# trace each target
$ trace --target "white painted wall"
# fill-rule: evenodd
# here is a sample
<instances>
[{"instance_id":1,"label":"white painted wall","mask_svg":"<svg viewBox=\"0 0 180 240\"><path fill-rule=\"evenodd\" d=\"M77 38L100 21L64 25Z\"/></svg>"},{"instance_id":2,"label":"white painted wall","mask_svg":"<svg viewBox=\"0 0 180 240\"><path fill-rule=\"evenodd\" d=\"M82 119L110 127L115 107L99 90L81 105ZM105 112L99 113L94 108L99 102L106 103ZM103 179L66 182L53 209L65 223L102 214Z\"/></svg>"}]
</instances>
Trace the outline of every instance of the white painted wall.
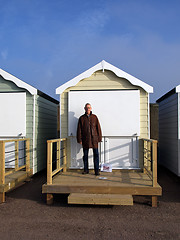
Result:
<instances>
[{"instance_id":1,"label":"white painted wall","mask_svg":"<svg viewBox=\"0 0 180 240\"><path fill-rule=\"evenodd\" d=\"M139 90L121 90L113 91L70 91L68 101L68 136L76 136L77 125L79 117L84 114L84 107L86 103L90 103L92 107L92 112L97 115L101 126L103 136L140 136L140 95Z\"/></svg>"},{"instance_id":2,"label":"white painted wall","mask_svg":"<svg viewBox=\"0 0 180 240\"><path fill-rule=\"evenodd\" d=\"M20 93L0 93L0 113L2 117L0 117L0 137L19 137L26 136L26 93L22 92Z\"/></svg>"}]
</instances>

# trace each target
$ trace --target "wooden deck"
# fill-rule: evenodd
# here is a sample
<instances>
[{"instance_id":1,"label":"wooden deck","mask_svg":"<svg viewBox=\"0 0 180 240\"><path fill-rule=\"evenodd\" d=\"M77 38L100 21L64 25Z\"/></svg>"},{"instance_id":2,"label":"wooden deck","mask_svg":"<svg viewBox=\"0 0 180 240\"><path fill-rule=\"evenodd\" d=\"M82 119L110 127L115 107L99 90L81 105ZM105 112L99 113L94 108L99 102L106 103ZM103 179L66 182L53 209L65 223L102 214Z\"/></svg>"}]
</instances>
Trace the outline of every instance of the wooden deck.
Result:
<instances>
[{"instance_id":1,"label":"wooden deck","mask_svg":"<svg viewBox=\"0 0 180 240\"><path fill-rule=\"evenodd\" d=\"M137 172L115 171L111 173L101 172L100 176L95 176L93 172L86 175L82 175L81 171L70 171L63 173L64 172L59 173L53 177L52 182L53 183L49 185L45 184L42 187L42 193L52 194L55 193L60 193L69 194L73 193L94 194L122 194L139 195L143 195L158 196L162 195L162 191L161 187L158 183L156 188L152 186L152 181L148 175L141 172ZM107 179L101 179L105 177Z\"/></svg>"},{"instance_id":2,"label":"wooden deck","mask_svg":"<svg viewBox=\"0 0 180 240\"><path fill-rule=\"evenodd\" d=\"M23 181L25 181L29 176L29 174L25 171L18 171L6 176L5 179L5 183L4 185L0 185L0 192L4 191L5 192L9 191L10 190L15 187Z\"/></svg>"},{"instance_id":3,"label":"wooden deck","mask_svg":"<svg viewBox=\"0 0 180 240\"><path fill-rule=\"evenodd\" d=\"M20 170L22 171L15 172L10 174L5 177L5 183L0 185L0 196L1 194L0 202L4 202L5 200L5 192L7 192L19 186L23 182L29 178L29 173L25 172L27 171Z\"/></svg>"},{"instance_id":4,"label":"wooden deck","mask_svg":"<svg viewBox=\"0 0 180 240\"><path fill-rule=\"evenodd\" d=\"M91 172L87 175L82 175L81 171L77 170L72 170L67 168L67 161L70 162L67 158L67 141L66 137L61 139L53 139L47 141L47 183L42 186L42 193L47 193L47 203L50 204L53 202L53 193L59 193L70 194L68 198L68 203L91 204L108 204L115 203L121 205L125 202L129 204L133 203L132 198L135 195L148 195L152 197L152 206L157 207L157 196L162 195L162 190L160 186L157 182L157 141L150 139L143 139L143 148L144 162L142 170L115 170L111 173L102 172L100 176L95 176L93 172ZM53 155L53 146L56 145L56 156ZM57 162L53 166L52 162Z\"/></svg>"},{"instance_id":5,"label":"wooden deck","mask_svg":"<svg viewBox=\"0 0 180 240\"><path fill-rule=\"evenodd\" d=\"M5 193L10 190L17 187L24 181L29 178L32 174L32 170L30 168L30 139L26 138L22 139L18 139L0 140L0 203L6 202L5 201ZM5 160L6 154L10 153L5 149L5 144L7 143L13 143L15 147L15 150L13 150L15 157L11 162L14 162L14 168L6 168L5 165ZM19 151L23 149L19 149L19 144L20 142L24 142L24 149L23 147L25 158L24 156L25 161L24 165L20 166L19 165Z\"/></svg>"}]
</instances>

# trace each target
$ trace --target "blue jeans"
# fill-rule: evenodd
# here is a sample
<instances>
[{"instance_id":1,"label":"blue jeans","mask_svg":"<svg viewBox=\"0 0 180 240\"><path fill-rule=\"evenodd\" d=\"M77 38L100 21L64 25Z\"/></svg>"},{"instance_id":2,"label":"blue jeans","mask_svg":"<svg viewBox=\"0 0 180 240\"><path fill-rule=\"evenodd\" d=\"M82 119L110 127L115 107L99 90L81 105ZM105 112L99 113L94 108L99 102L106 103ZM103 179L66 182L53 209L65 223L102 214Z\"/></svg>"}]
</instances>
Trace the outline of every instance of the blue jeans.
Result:
<instances>
[{"instance_id":1,"label":"blue jeans","mask_svg":"<svg viewBox=\"0 0 180 240\"><path fill-rule=\"evenodd\" d=\"M95 173L98 173L99 171L99 157L98 148L93 148L93 153L94 167ZM88 155L89 149L87 149L83 148L83 152L84 154L83 158L84 166L84 170L85 172L89 172L88 161Z\"/></svg>"}]
</instances>

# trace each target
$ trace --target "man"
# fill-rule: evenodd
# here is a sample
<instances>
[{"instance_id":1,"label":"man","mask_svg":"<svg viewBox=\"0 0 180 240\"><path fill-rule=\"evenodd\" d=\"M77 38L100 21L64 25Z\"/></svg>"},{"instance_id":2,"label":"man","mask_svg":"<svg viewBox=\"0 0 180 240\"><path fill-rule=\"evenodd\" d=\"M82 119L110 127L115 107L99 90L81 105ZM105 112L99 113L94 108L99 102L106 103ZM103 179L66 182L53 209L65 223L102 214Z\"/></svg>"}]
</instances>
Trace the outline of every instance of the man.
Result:
<instances>
[{"instance_id":1,"label":"man","mask_svg":"<svg viewBox=\"0 0 180 240\"><path fill-rule=\"evenodd\" d=\"M88 154L89 148L93 148L94 172L95 171L95 176L99 175L99 159L98 146L98 142L101 142L102 138L102 136L100 124L98 119L96 115L92 114L92 109L90 104L88 103L87 102L84 108L85 110L85 114L80 117L78 122L77 133L77 142L83 145L83 151L84 157L83 155L84 169L83 174L87 174L89 173L88 162Z\"/></svg>"}]
</instances>

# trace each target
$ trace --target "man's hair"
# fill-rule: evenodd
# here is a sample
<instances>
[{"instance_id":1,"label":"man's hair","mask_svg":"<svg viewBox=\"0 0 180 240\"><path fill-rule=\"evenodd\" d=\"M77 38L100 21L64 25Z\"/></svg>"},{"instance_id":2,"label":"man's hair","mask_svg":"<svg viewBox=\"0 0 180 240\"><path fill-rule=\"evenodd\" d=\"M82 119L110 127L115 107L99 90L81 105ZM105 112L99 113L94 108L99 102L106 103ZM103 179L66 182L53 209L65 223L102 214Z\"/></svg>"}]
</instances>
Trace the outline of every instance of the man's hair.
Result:
<instances>
[{"instance_id":1,"label":"man's hair","mask_svg":"<svg viewBox=\"0 0 180 240\"><path fill-rule=\"evenodd\" d=\"M86 109L87 105L91 105L90 106L92 105L90 103L86 103L85 106Z\"/></svg>"}]
</instances>

